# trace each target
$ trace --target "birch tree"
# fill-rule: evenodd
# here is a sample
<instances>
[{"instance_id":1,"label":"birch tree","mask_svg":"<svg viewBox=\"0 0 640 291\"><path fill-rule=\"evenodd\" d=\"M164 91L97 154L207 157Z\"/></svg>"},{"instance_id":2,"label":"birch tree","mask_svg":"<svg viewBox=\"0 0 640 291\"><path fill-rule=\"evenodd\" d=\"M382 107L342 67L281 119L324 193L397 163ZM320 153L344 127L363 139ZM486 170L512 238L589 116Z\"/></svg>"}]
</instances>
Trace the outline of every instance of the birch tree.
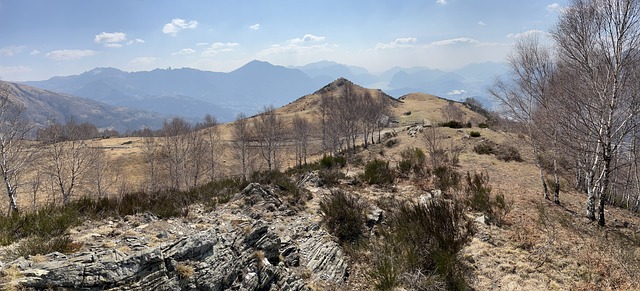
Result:
<instances>
[{"instance_id":1,"label":"birch tree","mask_svg":"<svg viewBox=\"0 0 640 291\"><path fill-rule=\"evenodd\" d=\"M581 112L580 116L574 115L575 119L568 120L564 123L584 131L585 137L583 146L588 149L586 163L582 167L586 172L586 184L588 192L587 217L595 219L595 200L598 199L597 221L599 225L605 226L605 203L611 189L611 180L614 169L612 161L622 148L623 144L635 128L638 110L638 91L633 89L639 81L637 71L640 66L640 5L638 0L574 0L560 17L558 24L552 34L558 48L559 64L565 72L573 78L572 86L579 89L575 95L567 91L565 96L572 95L573 109Z\"/></svg>"},{"instance_id":2,"label":"birch tree","mask_svg":"<svg viewBox=\"0 0 640 291\"><path fill-rule=\"evenodd\" d=\"M25 168L28 164L32 156L31 152L27 147L26 137L32 127L23 116L24 108L10 101L11 91L9 83L0 82L0 170L3 182L9 201L9 213L18 212L19 208L17 200L18 192L21 185Z\"/></svg>"}]
</instances>

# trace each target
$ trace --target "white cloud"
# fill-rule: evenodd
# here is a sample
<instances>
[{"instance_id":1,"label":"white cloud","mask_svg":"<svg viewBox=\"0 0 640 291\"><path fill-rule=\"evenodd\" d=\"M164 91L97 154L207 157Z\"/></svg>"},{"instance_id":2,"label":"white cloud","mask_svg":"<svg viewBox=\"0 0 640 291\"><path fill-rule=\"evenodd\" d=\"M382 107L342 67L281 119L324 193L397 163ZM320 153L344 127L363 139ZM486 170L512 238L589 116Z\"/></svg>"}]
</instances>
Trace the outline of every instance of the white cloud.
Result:
<instances>
[{"instance_id":1,"label":"white cloud","mask_svg":"<svg viewBox=\"0 0 640 291\"><path fill-rule=\"evenodd\" d=\"M547 4L546 8L548 12L552 12L559 11L561 8L560 4L556 3L553 3L548 5Z\"/></svg>"},{"instance_id":2,"label":"white cloud","mask_svg":"<svg viewBox=\"0 0 640 291\"><path fill-rule=\"evenodd\" d=\"M217 43L214 43L201 54L202 56L207 57L216 55L221 52L229 52L235 50L235 48L239 46L241 44L237 43L231 43L229 42L225 43L219 42L215 42Z\"/></svg>"},{"instance_id":3,"label":"white cloud","mask_svg":"<svg viewBox=\"0 0 640 291\"><path fill-rule=\"evenodd\" d=\"M123 46L122 44L118 43L106 43L105 42L104 47L113 48L119 48Z\"/></svg>"},{"instance_id":4,"label":"white cloud","mask_svg":"<svg viewBox=\"0 0 640 291\"><path fill-rule=\"evenodd\" d=\"M427 47L434 46L448 46L460 44L475 44L480 43L476 40L471 38L453 38L455 39L450 39L432 42L432 43L427 45Z\"/></svg>"},{"instance_id":5,"label":"white cloud","mask_svg":"<svg viewBox=\"0 0 640 291\"><path fill-rule=\"evenodd\" d=\"M24 46L20 46L10 45L12 46L8 46L1 48L0 49L0 55L3 56L13 56L20 53L26 47Z\"/></svg>"},{"instance_id":6,"label":"white cloud","mask_svg":"<svg viewBox=\"0 0 640 291\"><path fill-rule=\"evenodd\" d=\"M478 25L482 26L486 26L488 24L484 23L486 22L480 21L479 20Z\"/></svg>"},{"instance_id":7,"label":"white cloud","mask_svg":"<svg viewBox=\"0 0 640 291\"><path fill-rule=\"evenodd\" d=\"M259 30L260 28L260 24L257 23L252 25L249 27L251 30Z\"/></svg>"},{"instance_id":8,"label":"white cloud","mask_svg":"<svg viewBox=\"0 0 640 291\"><path fill-rule=\"evenodd\" d=\"M181 50L177 52L171 53L171 55L186 55L191 54L196 52L196 51L190 48L184 48L186 49L181 49Z\"/></svg>"},{"instance_id":9,"label":"white cloud","mask_svg":"<svg viewBox=\"0 0 640 291\"><path fill-rule=\"evenodd\" d=\"M157 59L154 57L139 57L134 59L129 62L129 65L135 65L133 66L140 65L150 65L155 63Z\"/></svg>"},{"instance_id":10,"label":"white cloud","mask_svg":"<svg viewBox=\"0 0 640 291\"><path fill-rule=\"evenodd\" d=\"M548 33L540 30L537 30L533 29L535 30L530 30L518 33L510 33L506 36L509 38L520 39L518 38L526 37L534 35L548 36Z\"/></svg>"},{"instance_id":11,"label":"white cloud","mask_svg":"<svg viewBox=\"0 0 640 291\"><path fill-rule=\"evenodd\" d=\"M455 89L457 90L453 90L445 94L450 95L458 95L465 94L466 92L465 90L461 90Z\"/></svg>"},{"instance_id":12,"label":"white cloud","mask_svg":"<svg viewBox=\"0 0 640 291\"><path fill-rule=\"evenodd\" d=\"M196 20L192 20L187 22L186 20L179 18L175 18L169 23L165 24L162 30L164 34L169 34L172 36L177 36L177 33L184 29L194 29L197 27L198 23Z\"/></svg>"},{"instance_id":13,"label":"white cloud","mask_svg":"<svg viewBox=\"0 0 640 291\"><path fill-rule=\"evenodd\" d=\"M311 42L318 42L326 40L324 36L317 36L310 34L306 34L301 38L297 38L289 40L287 41L290 43L294 44L298 43Z\"/></svg>"},{"instance_id":14,"label":"white cloud","mask_svg":"<svg viewBox=\"0 0 640 291\"><path fill-rule=\"evenodd\" d=\"M31 51L30 54L31 55L37 55L41 53L39 50L35 49Z\"/></svg>"},{"instance_id":15,"label":"white cloud","mask_svg":"<svg viewBox=\"0 0 640 291\"><path fill-rule=\"evenodd\" d=\"M204 42L199 42L201 43L196 43L197 46L205 46L209 44L210 43Z\"/></svg>"},{"instance_id":16,"label":"white cloud","mask_svg":"<svg viewBox=\"0 0 640 291\"><path fill-rule=\"evenodd\" d=\"M130 45L140 43L145 43L145 41L141 39L137 38L134 40L129 40L131 41L127 42L127 45Z\"/></svg>"},{"instance_id":17,"label":"white cloud","mask_svg":"<svg viewBox=\"0 0 640 291\"><path fill-rule=\"evenodd\" d=\"M441 5L446 5L447 3L447 1L445 0L437 0L436 3L436 4Z\"/></svg>"},{"instance_id":18,"label":"white cloud","mask_svg":"<svg viewBox=\"0 0 640 291\"><path fill-rule=\"evenodd\" d=\"M113 43L118 43L126 40L126 34L122 32L115 32L111 33L107 32L102 32L99 34L94 36L94 42L98 44L104 43L106 44Z\"/></svg>"},{"instance_id":19,"label":"white cloud","mask_svg":"<svg viewBox=\"0 0 640 291\"><path fill-rule=\"evenodd\" d=\"M403 48L407 48L415 46L413 45L417 40L416 38L412 37L406 37L404 38L399 38L392 42L388 43L380 43L376 44L375 49L384 49Z\"/></svg>"},{"instance_id":20,"label":"white cloud","mask_svg":"<svg viewBox=\"0 0 640 291\"><path fill-rule=\"evenodd\" d=\"M46 54L45 56L51 59L56 60L70 60L79 59L95 55L98 52L91 50L55 50L57 51L52 51Z\"/></svg>"}]
</instances>

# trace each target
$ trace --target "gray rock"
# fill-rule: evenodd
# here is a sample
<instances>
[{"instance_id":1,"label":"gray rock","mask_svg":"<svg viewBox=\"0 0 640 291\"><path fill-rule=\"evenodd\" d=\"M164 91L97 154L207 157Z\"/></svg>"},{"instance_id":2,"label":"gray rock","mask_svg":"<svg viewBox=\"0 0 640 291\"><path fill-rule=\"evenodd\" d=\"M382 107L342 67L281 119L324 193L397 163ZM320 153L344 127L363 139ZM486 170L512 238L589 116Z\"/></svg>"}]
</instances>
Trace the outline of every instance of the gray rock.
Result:
<instances>
[{"instance_id":1,"label":"gray rock","mask_svg":"<svg viewBox=\"0 0 640 291\"><path fill-rule=\"evenodd\" d=\"M280 201L274 192L257 184L251 184L236 196L240 199L247 198L255 202L250 208L234 209L217 209L226 216L215 213L206 214L215 221L208 229L201 231L192 230L180 238L168 238L157 246L150 247L145 237L130 234L120 240L125 246L134 245L142 248L129 253L108 249L101 249L66 255L54 253L45 256L47 260L28 260L22 257L4 266L16 266L23 273L9 284L28 289L140 290L310 290L307 284L311 281L322 281L338 286L344 282L348 266L342 249L317 222L317 218L311 214L303 213L296 216L285 216L282 211L270 216L279 217L270 221L252 219L252 213L267 217L267 205L274 205ZM299 274L311 273L311 277L300 278ZM142 219L153 220L153 216L147 215ZM233 217L235 223L230 223L229 216ZM264 254L264 258L260 257L257 252Z\"/></svg>"},{"instance_id":2,"label":"gray rock","mask_svg":"<svg viewBox=\"0 0 640 291\"><path fill-rule=\"evenodd\" d=\"M367 226L372 227L377 224L378 224L382 221L383 217L384 210L383 210L376 206L371 206L367 215Z\"/></svg>"}]
</instances>

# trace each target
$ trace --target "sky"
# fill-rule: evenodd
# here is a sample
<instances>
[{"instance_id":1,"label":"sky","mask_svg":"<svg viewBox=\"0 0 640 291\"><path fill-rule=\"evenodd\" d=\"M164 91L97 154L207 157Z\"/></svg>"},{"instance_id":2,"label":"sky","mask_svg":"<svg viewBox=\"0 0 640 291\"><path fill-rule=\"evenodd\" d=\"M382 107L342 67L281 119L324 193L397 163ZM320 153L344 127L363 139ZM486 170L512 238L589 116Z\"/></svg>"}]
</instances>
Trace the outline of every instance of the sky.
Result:
<instances>
[{"instance_id":1,"label":"sky","mask_svg":"<svg viewBox=\"0 0 640 291\"><path fill-rule=\"evenodd\" d=\"M554 24L566 1L524 0L414 0L398 1L332 0L314 1L186 0L182 1L156 0L0 0L0 81L35 81L57 76L77 75L97 67L113 67L126 71L145 71L157 69L188 67L208 71L229 72L253 60L260 60L283 66L300 66L324 60L363 67L375 74L397 66L407 68L416 66L452 70L473 63L504 61L516 39L526 34L537 33L544 35Z\"/></svg>"}]
</instances>

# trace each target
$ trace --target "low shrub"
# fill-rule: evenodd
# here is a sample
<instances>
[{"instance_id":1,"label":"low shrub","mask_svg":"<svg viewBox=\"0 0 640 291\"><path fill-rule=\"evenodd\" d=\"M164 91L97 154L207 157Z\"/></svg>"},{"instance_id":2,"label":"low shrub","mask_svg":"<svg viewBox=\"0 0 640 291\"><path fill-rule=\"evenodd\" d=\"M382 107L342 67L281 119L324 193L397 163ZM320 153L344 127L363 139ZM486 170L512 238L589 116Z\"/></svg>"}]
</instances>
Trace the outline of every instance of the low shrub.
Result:
<instances>
[{"instance_id":1,"label":"low shrub","mask_svg":"<svg viewBox=\"0 0 640 291\"><path fill-rule=\"evenodd\" d=\"M447 192L451 190L459 190L461 175L450 166L442 166L433 170L433 174L436 178L435 183L436 188L441 190Z\"/></svg>"},{"instance_id":2,"label":"low shrub","mask_svg":"<svg viewBox=\"0 0 640 291\"><path fill-rule=\"evenodd\" d=\"M478 128L484 128L482 129L487 128L488 128L488 125L485 123L480 123L476 126L478 126Z\"/></svg>"},{"instance_id":3,"label":"low shrub","mask_svg":"<svg viewBox=\"0 0 640 291\"><path fill-rule=\"evenodd\" d=\"M503 194L498 194L492 197L491 193L492 189L489 185L489 176L482 173L475 173L472 175L467 172L465 191L467 195L468 204L471 210L481 212L486 215L491 223L495 223L497 225L501 225L504 223L504 219L511 209L511 205L512 203L506 200Z\"/></svg>"},{"instance_id":4,"label":"low shrub","mask_svg":"<svg viewBox=\"0 0 640 291\"><path fill-rule=\"evenodd\" d=\"M397 145L398 144L398 140L396 139L390 139L386 141L385 146L389 148L391 148Z\"/></svg>"},{"instance_id":5,"label":"low shrub","mask_svg":"<svg viewBox=\"0 0 640 291\"><path fill-rule=\"evenodd\" d=\"M80 245L73 243L72 239L67 235L59 235L61 236L48 237L34 236L21 241L15 249L10 253L14 257L21 257L48 254L54 252L67 253L71 253L79 249Z\"/></svg>"},{"instance_id":6,"label":"low shrub","mask_svg":"<svg viewBox=\"0 0 640 291\"><path fill-rule=\"evenodd\" d=\"M523 160L519 152L515 147L508 145L503 144L499 145L491 141L484 141L474 147L474 151L478 154L489 155L494 154L498 160L507 162L511 161L522 162Z\"/></svg>"},{"instance_id":7,"label":"low shrub","mask_svg":"<svg viewBox=\"0 0 640 291\"><path fill-rule=\"evenodd\" d=\"M515 147L507 145L501 145L496 153L496 158L499 160L507 162L512 161L521 162L523 161L519 152Z\"/></svg>"},{"instance_id":8,"label":"low shrub","mask_svg":"<svg viewBox=\"0 0 640 291\"><path fill-rule=\"evenodd\" d=\"M481 133L477 131L471 131L470 133L469 131L469 136L472 137L480 137L481 135Z\"/></svg>"},{"instance_id":9,"label":"low shrub","mask_svg":"<svg viewBox=\"0 0 640 291\"><path fill-rule=\"evenodd\" d=\"M366 220L365 212L366 208L366 204L360 201L359 197L347 193L341 190L332 190L330 195L320 202L320 208L324 214L323 219L323 223L327 226L328 230L342 242L354 242L360 239L364 233L363 230Z\"/></svg>"},{"instance_id":10,"label":"low shrub","mask_svg":"<svg viewBox=\"0 0 640 291\"><path fill-rule=\"evenodd\" d=\"M481 155L487 155L494 154L496 146L496 144L490 141L484 141L474 146L474 152Z\"/></svg>"},{"instance_id":11,"label":"low shrub","mask_svg":"<svg viewBox=\"0 0 640 291\"><path fill-rule=\"evenodd\" d=\"M372 161L368 162L365 166L365 170L363 179L368 183L374 185L372 184L385 185L390 184L394 181L394 176L389 167L388 162L376 159Z\"/></svg>"},{"instance_id":12,"label":"low shrub","mask_svg":"<svg viewBox=\"0 0 640 291\"><path fill-rule=\"evenodd\" d=\"M452 120L450 121L444 122L439 124L439 126L443 127L447 127L456 129L465 128L471 128L472 126L470 122L464 123L458 121Z\"/></svg>"},{"instance_id":13,"label":"low shrub","mask_svg":"<svg viewBox=\"0 0 640 291\"><path fill-rule=\"evenodd\" d=\"M397 211L392 215L390 222L389 245L393 245L393 254L380 253L380 259L387 260L397 268L402 268L403 274L412 274L418 272L424 274L434 274L441 279L433 281L443 281L448 290L465 290L466 284L463 274L464 266L459 258L459 253L470 238L474 231L472 222L464 214L464 208L459 202L440 199L433 199L424 204L401 204ZM394 279L393 275L388 278Z\"/></svg>"},{"instance_id":14,"label":"low shrub","mask_svg":"<svg viewBox=\"0 0 640 291\"><path fill-rule=\"evenodd\" d=\"M254 172L251 177L251 181L266 185L271 185L278 188L281 192L286 197L288 202L292 205L298 205L302 206L307 202L303 194L303 190L298 187L294 181L287 175L279 171L275 170L270 171Z\"/></svg>"},{"instance_id":15,"label":"low shrub","mask_svg":"<svg viewBox=\"0 0 640 291\"><path fill-rule=\"evenodd\" d=\"M402 158L398 165L398 170L403 174L407 175L413 173L420 178L425 173L426 156L423 151L419 148L410 148L405 150L400 154Z\"/></svg>"},{"instance_id":16,"label":"low shrub","mask_svg":"<svg viewBox=\"0 0 640 291\"><path fill-rule=\"evenodd\" d=\"M341 156L324 156L320 161L320 165L325 169L339 168L343 168L346 165L347 161L345 157Z\"/></svg>"},{"instance_id":17,"label":"low shrub","mask_svg":"<svg viewBox=\"0 0 640 291\"><path fill-rule=\"evenodd\" d=\"M325 186L331 187L339 185L341 180L346 178L346 176L342 171L335 169L323 169L318 172L318 176L322 181Z\"/></svg>"}]
</instances>

